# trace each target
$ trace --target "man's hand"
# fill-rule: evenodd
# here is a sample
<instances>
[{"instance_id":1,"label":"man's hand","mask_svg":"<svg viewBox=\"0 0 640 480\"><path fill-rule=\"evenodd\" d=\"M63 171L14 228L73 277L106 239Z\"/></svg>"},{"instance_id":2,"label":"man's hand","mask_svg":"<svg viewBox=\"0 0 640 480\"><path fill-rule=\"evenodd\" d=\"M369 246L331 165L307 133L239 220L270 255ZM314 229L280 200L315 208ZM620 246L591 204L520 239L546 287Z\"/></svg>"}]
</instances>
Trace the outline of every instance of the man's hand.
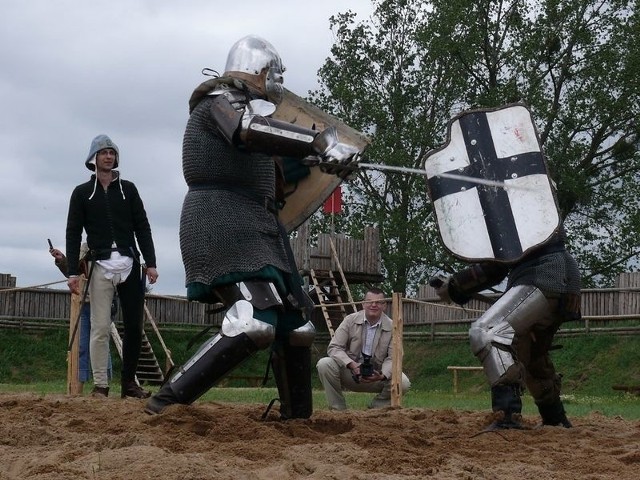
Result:
<instances>
[{"instance_id":1,"label":"man's hand","mask_svg":"<svg viewBox=\"0 0 640 480\"><path fill-rule=\"evenodd\" d=\"M51 248L49 251L51 255L55 258L56 261L60 261L65 258L65 256L60 250L55 248Z\"/></svg>"},{"instance_id":2,"label":"man's hand","mask_svg":"<svg viewBox=\"0 0 640 480\"><path fill-rule=\"evenodd\" d=\"M452 276L444 274L439 274L429 279L429 285L437 290L436 292L440 299L448 303L453 303L449 293L449 287L451 280Z\"/></svg>"},{"instance_id":3,"label":"man's hand","mask_svg":"<svg viewBox=\"0 0 640 480\"><path fill-rule=\"evenodd\" d=\"M159 276L157 271L156 268L150 267L146 268L146 273L149 283L152 284L156 283L158 276Z\"/></svg>"},{"instance_id":4,"label":"man's hand","mask_svg":"<svg viewBox=\"0 0 640 480\"><path fill-rule=\"evenodd\" d=\"M377 371L374 371L374 374L370 376L366 377L363 376L359 378L362 383L372 383L386 380L386 376L384 376L381 372Z\"/></svg>"},{"instance_id":5,"label":"man's hand","mask_svg":"<svg viewBox=\"0 0 640 480\"><path fill-rule=\"evenodd\" d=\"M320 159L319 166L324 173L335 174L337 175L344 172L344 166L352 162L360 154L360 149L352 145L345 143L339 141L337 129L334 127L329 127L316 136L312 146Z\"/></svg>"},{"instance_id":6,"label":"man's hand","mask_svg":"<svg viewBox=\"0 0 640 480\"><path fill-rule=\"evenodd\" d=\"M74 277L69 277L67 281L67 284L72 294L80 294L79 287L79 277L77 276L72 276Z\"/></svg>"}]
</instances>

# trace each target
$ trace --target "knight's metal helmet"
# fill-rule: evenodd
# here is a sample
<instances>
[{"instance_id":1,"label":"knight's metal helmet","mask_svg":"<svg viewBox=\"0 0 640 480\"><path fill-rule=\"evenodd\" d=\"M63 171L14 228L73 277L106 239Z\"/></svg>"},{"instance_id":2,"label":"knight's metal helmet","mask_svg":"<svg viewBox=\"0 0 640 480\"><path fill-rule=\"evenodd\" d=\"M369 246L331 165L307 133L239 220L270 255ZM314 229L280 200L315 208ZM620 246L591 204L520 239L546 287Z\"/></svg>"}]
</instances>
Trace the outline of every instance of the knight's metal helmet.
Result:
<instances>
[{"instance_id":1,"label":"knight's metal helmet","mask_svg":"<svg viewBox=\"0 0 640 480\"><path fill-rule=\"evenodd\" d=\"M271 43L255 35L249 35L240 39L233 45L228 54L224 76L237 77L246 81L248 76L252 84L256 87L271 101L277 105L283 98L283 74L285 70L279 55Z\"/></svg>"}]
</instances>

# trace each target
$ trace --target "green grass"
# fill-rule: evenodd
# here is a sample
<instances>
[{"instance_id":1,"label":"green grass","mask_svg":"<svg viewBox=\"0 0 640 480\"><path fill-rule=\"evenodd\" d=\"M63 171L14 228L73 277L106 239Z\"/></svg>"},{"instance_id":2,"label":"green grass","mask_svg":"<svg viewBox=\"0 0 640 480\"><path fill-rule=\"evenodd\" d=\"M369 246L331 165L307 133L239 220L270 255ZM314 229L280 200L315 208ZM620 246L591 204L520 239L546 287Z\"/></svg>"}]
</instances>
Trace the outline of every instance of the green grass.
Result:
<instances>
[{"instance_id":1,"label":"green grass","mask_svg":"<svg viewBox=\"0 0 640 480\"><path fill-rule=\"evenodd\" d=\"M595 411L608 416L619 416L629 419L640 419L640 396L612 389L614 385L640 386L640 337L599 335L561 338L556 341L564 347L553 351L552 356L559 372L563 374L563 400L570 416L583 416ZM449 365L478 365L466 341L459 340L407 341L404 345L404 370L412 381L412 389L402 400L403 407L414 408L469 410L488 410L490 405L488 388L482 372L459 372L459 394L452 392L452 374L445 368ZM66 367L68 332L64 330L51 330L30 334L6 330L0 336L0 350L3 360L0 364L0 392L34 392L39 394L64 393L66 388ZM227 388L213 388L199 400L266 404L278 395L271 375L265 387L249 388L246 380L229 378ZM179 364L186 360L204 339L188 350L187 345L198 329L178 332L163 328L164 341L171 350L174 361ZM264 376L269 351L259 352L235 370L231 376ZM365 409L371 398L370 394L347 392L346 398L350 408ZM316 409L327 409L326 401L314 368L312 378L314 390L314 405ZM112 383L113 394L119 394L119 359L114 354L114 370L116 377ZM529 396L524 395L524 414L536 414L535 406ZM316 344L313 350L313 363L324 354L326 345ZM160 347L152 337L153 347L159 357Z\"/></svg>"}]
</instances>

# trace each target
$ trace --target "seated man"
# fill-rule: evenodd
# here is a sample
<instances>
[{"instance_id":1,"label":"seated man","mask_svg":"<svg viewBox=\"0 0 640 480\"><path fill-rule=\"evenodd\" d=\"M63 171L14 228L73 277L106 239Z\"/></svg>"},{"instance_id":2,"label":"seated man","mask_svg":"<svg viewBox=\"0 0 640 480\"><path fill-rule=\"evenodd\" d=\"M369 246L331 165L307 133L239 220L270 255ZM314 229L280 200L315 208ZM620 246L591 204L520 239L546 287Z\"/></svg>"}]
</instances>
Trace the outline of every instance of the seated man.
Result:
<instances>
[{"instance_id":1,"label":"seated man","mask_svg":"<svg viewBox=\"0 0 640 480\"><path fill-rule=\"evenodd\" d=\"M382 290L375 288L369 288L364 299L363 310L349 315L342 321L328 347L327 351L328 357L321 358L316 365L320 380L324 388L330 410L346 410L346 405L343 390L377 393L368 408L378 408L390 406L391 392L392 357L392 321L385 313L386 302ZM403 372L401 382L403 395L410 389L410 381Z\"/></svg>"}]
</instances>

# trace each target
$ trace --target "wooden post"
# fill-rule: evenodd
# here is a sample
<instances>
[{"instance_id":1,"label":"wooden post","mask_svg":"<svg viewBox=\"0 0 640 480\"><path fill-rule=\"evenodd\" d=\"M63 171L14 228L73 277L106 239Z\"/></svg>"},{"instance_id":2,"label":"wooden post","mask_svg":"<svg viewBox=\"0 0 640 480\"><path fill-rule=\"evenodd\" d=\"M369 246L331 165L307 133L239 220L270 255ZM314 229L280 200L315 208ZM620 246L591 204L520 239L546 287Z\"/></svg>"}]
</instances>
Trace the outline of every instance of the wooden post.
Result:
<instances>
[{"instance_id":1,"label":"wooden post","mask_svg":"<svg viewBox=\"0 0 640 480\"><path fill-rule=\"evenodd\" d=\"M81 325L78 324L80 319L80 313L82 305L82 294L85 288L85 280L84 276L80 276L78 286L80 294L71 294L70 322L69 323L69 349L67 353L67 395L81 395L83 386L79 379L79 342Z\"/></svg>"},{"instance_id":2,"label":"wooden post","mask_svg":"<svg viewBox=\"0 0 640 480\"><path fill-rule=\"evenodd\" d=\"M402 293L393 293L392 300L392 312L393 328L392 343L393 347L392 366L391 407L402 407L402 372L403 350L403 329L402 306Z\"/></svg>"},{"instance_id":3,"label":"wooden post","mask_svg":"<svg viewBox=\"0 0 640 480\"><path fill-rule=\"evenodd\" d=\"M483 371L483 367L479 366L448 366L447 369L451 371L453 375L453 391L456 395L459 390L458 386L459 384L459 380L458 371Z\"/></svg>"},{"instance_id":4,"label":"wooden post","mask_svg":"<svg viewBox=\"0 0 640 480\"><path fill-rule=\"evenodd\" d=\"M453 390L454 394L457 394L459 390L458 389L458 369L453 369Z\"/></svg>"}]
</instances>

